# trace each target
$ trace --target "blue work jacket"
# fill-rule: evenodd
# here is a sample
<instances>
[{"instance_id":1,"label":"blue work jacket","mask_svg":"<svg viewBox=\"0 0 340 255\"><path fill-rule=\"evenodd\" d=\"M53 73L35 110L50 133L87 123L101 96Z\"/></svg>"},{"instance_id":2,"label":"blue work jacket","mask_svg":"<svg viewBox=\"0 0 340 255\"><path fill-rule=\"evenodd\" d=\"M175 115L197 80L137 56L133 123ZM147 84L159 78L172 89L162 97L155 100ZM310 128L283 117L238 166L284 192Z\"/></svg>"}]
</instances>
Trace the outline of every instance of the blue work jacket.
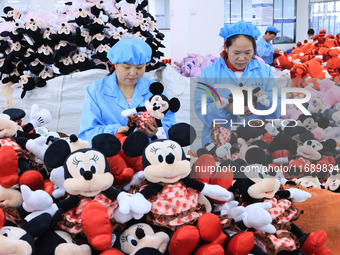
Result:
<instances>
[{"instance_id":1,"label":"blue work jacket","mask_svg":"<svg viewBox=\"0 0 340 255\"><path fill-rule=\"evenodd\" d=\"M199 81L207 84L215 88L216 84L229 84L239 86L241 82L243 86L255 88L259 87L265 92L272 105L272 88L274 87L278 88L273 76L270 67L254 59L249 62L244 71L240 80L238 79L233 71L227 67L224 59L221 56L217 61L206 67L202 72ZM202 94L208 94L197 87L205 87L198 83L196 86L194 97L194 106L196 114L203 123L202 138L202 146L211 142L211 125L215 119L229 120L224 126L230 129L230 119L235 123L241 120L238 115L234 115L223 108L218 109L213 99L209 96L206 97L207 105L207 114L202 116L202 107L201 102ZM252 119L277 119L280 115L280 90L278 89L278 105L275 111L269 115L259 115L253 114L244 118L247 124L248 121ZM216 90L219 96L225 98L229 98L231 93L227 88L216 88ZM257 106L257 110L263 110L271 108L271 104L268 108L263 106L258 103ZM218 96L211 92L216 102L219 103ZM206 87L204 88L209 91Z\"/></svg>"},{"instance_id":2,"label":"blue work jacket","mask_svg":"<svg viewBox=\"0 0 340 255\"><path fill-rule=\"evenodd\" d=\"M257 47L256 52L257 52L256 55L262 58L265 62L266 63L270 65L273 65L273 58L274 50L273 46L271 42L267 42L263 37L258 38L256 42Z\"/></svg>"},{"instance_id":3,"label":"blue work jacket","mask_svg":"<svg viewBox=\"0 0 340 255\"><path fill-rule=\"evenodd\" d=\"M121 112L126 109L130 109L145 105L145 101L149 100L154 95L149 91L149 87L154 81L143 76L137 83L131 101L131 106L127 103L126 99L118 86L115 72L111 75L107 76L104 78L96 81L88 86L85 97L83 102L83 106L79 132L79 138L89 141L91 143L92 138L96 135L102 133L108 133L115 134L120 127L127 126L128 118L121 116ZM175 123L175 115L169 110L161 121L166 134L169 128Z\"/></svg>"}]
</instances>

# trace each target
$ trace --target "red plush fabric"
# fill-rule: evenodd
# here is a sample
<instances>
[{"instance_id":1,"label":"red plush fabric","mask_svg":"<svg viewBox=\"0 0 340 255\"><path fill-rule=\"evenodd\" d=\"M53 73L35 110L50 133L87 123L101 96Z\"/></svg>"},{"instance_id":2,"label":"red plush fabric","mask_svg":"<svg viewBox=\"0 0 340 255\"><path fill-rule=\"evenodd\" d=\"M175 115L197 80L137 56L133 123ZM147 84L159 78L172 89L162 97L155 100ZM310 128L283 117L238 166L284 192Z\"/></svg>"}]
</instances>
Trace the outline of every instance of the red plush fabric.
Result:
<instances>
[{"instance_id":1,"label":"red plush fabric","mask_svg":"<svg viewBox=\"0 0 340 255\"><path fill-rule=\"evenodd\" d=\"M214 158L211 154L203 154L195 161L192 176L193 177L202 182L211 184L218 185L226 189L230 188L232 184L233 180L233 174L232 170L226 167L220 168L216 168L216 162ZM226 201L221 201L210 199L215 203L222 204ZM218 171L213 172L214 169Z\"/></svg>"},{"instance_id":2,"label":"red plush fabric","mask_svg":"<svg viewBox=\"0 0 340 255\"><path fill-rule=\"evenodd\" d=\"M125 254L120 251L116 249L112 248L110 249L108 249L104 251L101 253L99 254L102 255L123 255Z\"/></svg>"},{"instance_id":3,"label":"red plush fabric","mask_svg":"<svg viewBox=\"0 0 340 255\"><path fill-rule=\"evenodd\" d=\"M23 185L27 185L32 191L43 189L44 185L44 180L42 175L38 172L34 170L29 170L25 172L19 177L18 185L19 183L19 186Z\"/></svg>"},{"instance_id":4,"label":"red plush fabric","mask_svg":"<svg viewBox=\"0 0 340 255\"><path fill-rule=\"evenodd\" d=\"M246 255L250 253L250 252L254 247L254 234L251 232L243 232L237 234L232 237L229 243L225 254L230 255L228 254L239 255Z\"/></svg>"},{"instance_id":5,"label":"red plush fabric","mask_svg":"<svg viewBox=\"0 0 340 255\"><path fill-rule=\"evenodd\" d=\"M18 183L18 179L19 177L17 172L18 164L17 155L13 147L7 146L2 146L4 147L0 147L0 170L1 168L0 175L0 185L6 188L12 187L14 185Z\"/></svg>"},{"instance_id":6,"label":"red plush fabric","mask_svg":"<svg viewBox=\"0 0 340 255\"><path fill-rule=\"evenodd\" d=\"M207 244L201 247L196 251L195 255L224 255L224 250L222 246L217 244Z\"/></svg>"},{"instance_id":7,"label":"red plush fabric","mask_svg":"<svg viewBox=\"0 0 340 255\"><path fill-rule=\"evenodd\" d=\"M5 217L4 213L0 207L0 227L1 229L4 225L5 221Z\"/></svg>"},{"instance_id":8,"label":"red plush fabric","mask_svg":"<svg viewBox=\"0 0 340 255\"><path fill-rule=\"evenodd\" d=\"M82 224L83 230L90 244L94 249L99 250L103 250L107 249L111 245L112 237L111 225L110 220L108 216L108 211L103 205L96 201L92 201L84 206L81 216L82 220Z\"/></svg>"},{"instance_id":9,"label":"red plush fabric","mask_svg":"<svg viewBox=\"0 0 340 255\"><path fill-rule=\"evenodd\" d=\"M185 225L176 231L172 237L170 241L169 248L168 247L169 255L190 255L191 253L196 247L198 243L200 238L198 230L195 226L189 225Z\"/></svg>"}]
</instances>

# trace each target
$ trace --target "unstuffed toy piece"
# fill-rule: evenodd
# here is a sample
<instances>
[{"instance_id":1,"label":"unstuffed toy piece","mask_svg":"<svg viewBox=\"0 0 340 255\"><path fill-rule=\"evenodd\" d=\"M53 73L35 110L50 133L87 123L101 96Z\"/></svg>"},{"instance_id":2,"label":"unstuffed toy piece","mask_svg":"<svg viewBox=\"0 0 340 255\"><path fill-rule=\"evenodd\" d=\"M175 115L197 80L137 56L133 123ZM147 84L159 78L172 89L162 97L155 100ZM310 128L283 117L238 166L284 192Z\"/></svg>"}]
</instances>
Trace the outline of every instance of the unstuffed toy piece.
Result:
<instances>
[{"instance_id":1,"label":"unstuffed toy piece","mask_svg":"<svg viewBox=\"0 0 340 255\"><path fill-rule=\"evenodd\" d=\"M173 230L177 229L183 225L195 222L201 216L206 212L206 208L210 206L208 201L205 196L224 201L229 201L232 197L232 193L218 185L205 184L189 177L190 171L190 163L187 159L183 151L182 146L186 146L190 144L190 132L191 126L185 123L181 123L173 125L169 130L169 138L172 140L157 140L149 144L149 140L146 134L140 131L134 132L126 138L123 148L126 155L131 156L143 155L144 176L149 183L140 191L143 196L152 202L152 208L149 217L149 222L155 225L166 227ZM185 212L190 209L194 212L189 216L177 217L178 213ZM165 218L159 220L160 215ZM172 199L173 196L178 199ZM186 200L190 197L193 199ZM166 211L165 215L162 210Z\"/></svg>"},{"instance_id":2,"label":"unstuffed toy piece","mask_svg":"<svg viewBox=\"0 0 340 255\"><path fill-rule=\"evenodd\" d=\"M120 152L121 146L119 140L114 136L110 134L99 134L92 139L92 148L80 149L72 152L67 141L61 139L54 142L49 146L45 154L44 161L47 167L55 168L64 165L64 174L65 178L64 187L65 191L71 196L57 204L59 208L56 218L63 212L66 220L70 217L74 217L74 221L77 228L70 228L62 220L58 225L62 228L71 233L76 234L82 232L85 234L91 246L98 250L106 250L111 244L112 240L111 219L115 219L116 222L125 222L133 218L140 218L146 213L150 211L151 205L140 193L132 195L119 191L112 187L113 179L106 157L111 157Z\"/></svg>"},{"instance_id":3,"label":"unstuffed toy piece","mask_svg":"<svg viewBox=\"0 0 340 255\"><path fill-rule=\"evenodd\" d=\"M150 117L155 119L157 124L158 130L154 138L162 139L166 139L166 135L162 125L161 119L163 119L165 115L169 110L172 112L176 112L179 110L180 104L179 100L176 98L172 98L170 101L166 96L162 95L164 88L162 84L158 82L155 82L150 85L149 90L153 95L150 99L145 102L145 106L139 107L132 109L122 110L121 115L125 117L131 116L139 112L146 112ZM136 127L136 123L132 120L133 123L125 134L127 135L131 134ZM137 118L141 121L141 117ZM142 123L139 124L143 127ZM137 114L139 116L143 116L141 115Z\"/></svg>"}]
</instances>

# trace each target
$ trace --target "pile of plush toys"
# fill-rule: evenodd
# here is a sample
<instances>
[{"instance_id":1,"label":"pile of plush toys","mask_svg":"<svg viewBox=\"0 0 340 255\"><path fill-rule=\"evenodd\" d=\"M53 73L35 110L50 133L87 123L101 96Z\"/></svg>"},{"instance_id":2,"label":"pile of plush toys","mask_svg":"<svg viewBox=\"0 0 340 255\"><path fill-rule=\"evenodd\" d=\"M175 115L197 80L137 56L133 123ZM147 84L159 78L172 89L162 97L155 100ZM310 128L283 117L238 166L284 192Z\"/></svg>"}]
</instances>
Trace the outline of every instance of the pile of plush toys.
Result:
<instances>
[{"instance_id":1,"label":"pile of plush toys","mask_svg":"<svg viewBox=\"0 0 340 255\"><path fill-rule=\"evenodd\" d=\"M179 62L175 61L173 67L175 70L183 76L188 77L195 77L199 78L201 73L205 67L206 67L210 64L218 60L218 57L215 56L211 54L206 54L205 56L198 54L192 53L190 54L189 54Z\"/></svg>"},{"instance_id":2,"label":"pile of plush toys","mask_svg":"<svg viewBox=\"0 0 340 255\"><path fill-rule=\"evenodd\" d=\"M29 123L21 123L26 111L15 108L6 109L0 116L0 254L45 255L73 254L160 255L260 254L288 254L327 255L332 253L325 245L328 236L322 229L307 234L293 222L302 216L298 204L312 198L310 193L301 188L323 188L337 193L340 189L340 175L338 169L340 158L335 137L321 138L316 131L336 128L325 116L316 119L299 116L296 127L282 127L270 122L264 125L239 127L233 131L217 125L211 128L212 142L191 154L191 162L183 149L196 139L196 130L187 123L177 123L170 128L166 137L161 127L161 120L167 111L176 112L181 106L176 98L169 99L161 94L163 90L162 84L156 83L149 87L153 95L142 107L122 112L122 116L130 117L130 132L115 134L97 134L90 143L69 135L49 131L44 127L51 119L50 113L36 105L31 106ZM149 118L155 118L161 132L150 139L142 130L142 123L146 113ZM163 107L149 107L158 104Z\"/></svg>"},{"instance_id":3,"label":"pile of plush toys","mask_svg":"<svg viewBox=\"0 0 340 255\"><path fill-rule=\"evenodd\" d=\"M319 33L314 36L312 41L305 40L304 43L298 42L296 46L288 53L286 52L281 55L276 57L273 62L275 68L282 70L286 69L290 70L291 76L293 78L305 78L303 79L297 79L292 86L299 87L304 87L309 86L318 89L317 79L330 78L339 78L340 70L340 34L335 35L329 34L326 37L326 30L322 29Z\"/></svg>"},{"instance_id":4,"label":"pile of plush toys","mask_svg":"<svg viewBox=\"0 0 340 255\"><path fill-rule=\"evenodd\" d=\"M158 69L163 63L159 60L164 54L159 50L165 46L161 43L165 36L158 29L154 17L145 10L148 0L138 1L134 0L98 1L79 0L65 3L65 7L55 13L35 9L23 10L18 10L8 6L4 8L5 16L0 19L0 80L6 85L19 84L23 90L21 97L25 96L26 92L46 85L46 81L57 76L96 68L110 70L112 66L106 57L108 50L123 37L138 37L146 41L152 49L152 59L146 70Z\"/></svg>"}]
</instances>

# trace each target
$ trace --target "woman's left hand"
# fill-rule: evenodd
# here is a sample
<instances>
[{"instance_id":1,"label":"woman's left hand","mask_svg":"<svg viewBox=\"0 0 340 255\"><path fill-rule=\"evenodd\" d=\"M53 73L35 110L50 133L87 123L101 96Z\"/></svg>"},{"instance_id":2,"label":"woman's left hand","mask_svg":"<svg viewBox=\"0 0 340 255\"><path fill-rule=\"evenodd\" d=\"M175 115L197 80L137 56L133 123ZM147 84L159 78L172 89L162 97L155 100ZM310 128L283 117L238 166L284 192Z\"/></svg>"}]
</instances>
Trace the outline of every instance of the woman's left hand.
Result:
<instances>
[{"instance_id":1,"label":"woman's left hand","mask_svg":"<svg viewBox=\"0 0 340 255\"><path fill-rule=\"evenodd\" d=\"M156 119L151 119L147 121L144 125L144 127L142 131L148 135L149 136L151 136L157 133L158 129L157 124L155 120Z\"/></svg>"}]
</instances>

